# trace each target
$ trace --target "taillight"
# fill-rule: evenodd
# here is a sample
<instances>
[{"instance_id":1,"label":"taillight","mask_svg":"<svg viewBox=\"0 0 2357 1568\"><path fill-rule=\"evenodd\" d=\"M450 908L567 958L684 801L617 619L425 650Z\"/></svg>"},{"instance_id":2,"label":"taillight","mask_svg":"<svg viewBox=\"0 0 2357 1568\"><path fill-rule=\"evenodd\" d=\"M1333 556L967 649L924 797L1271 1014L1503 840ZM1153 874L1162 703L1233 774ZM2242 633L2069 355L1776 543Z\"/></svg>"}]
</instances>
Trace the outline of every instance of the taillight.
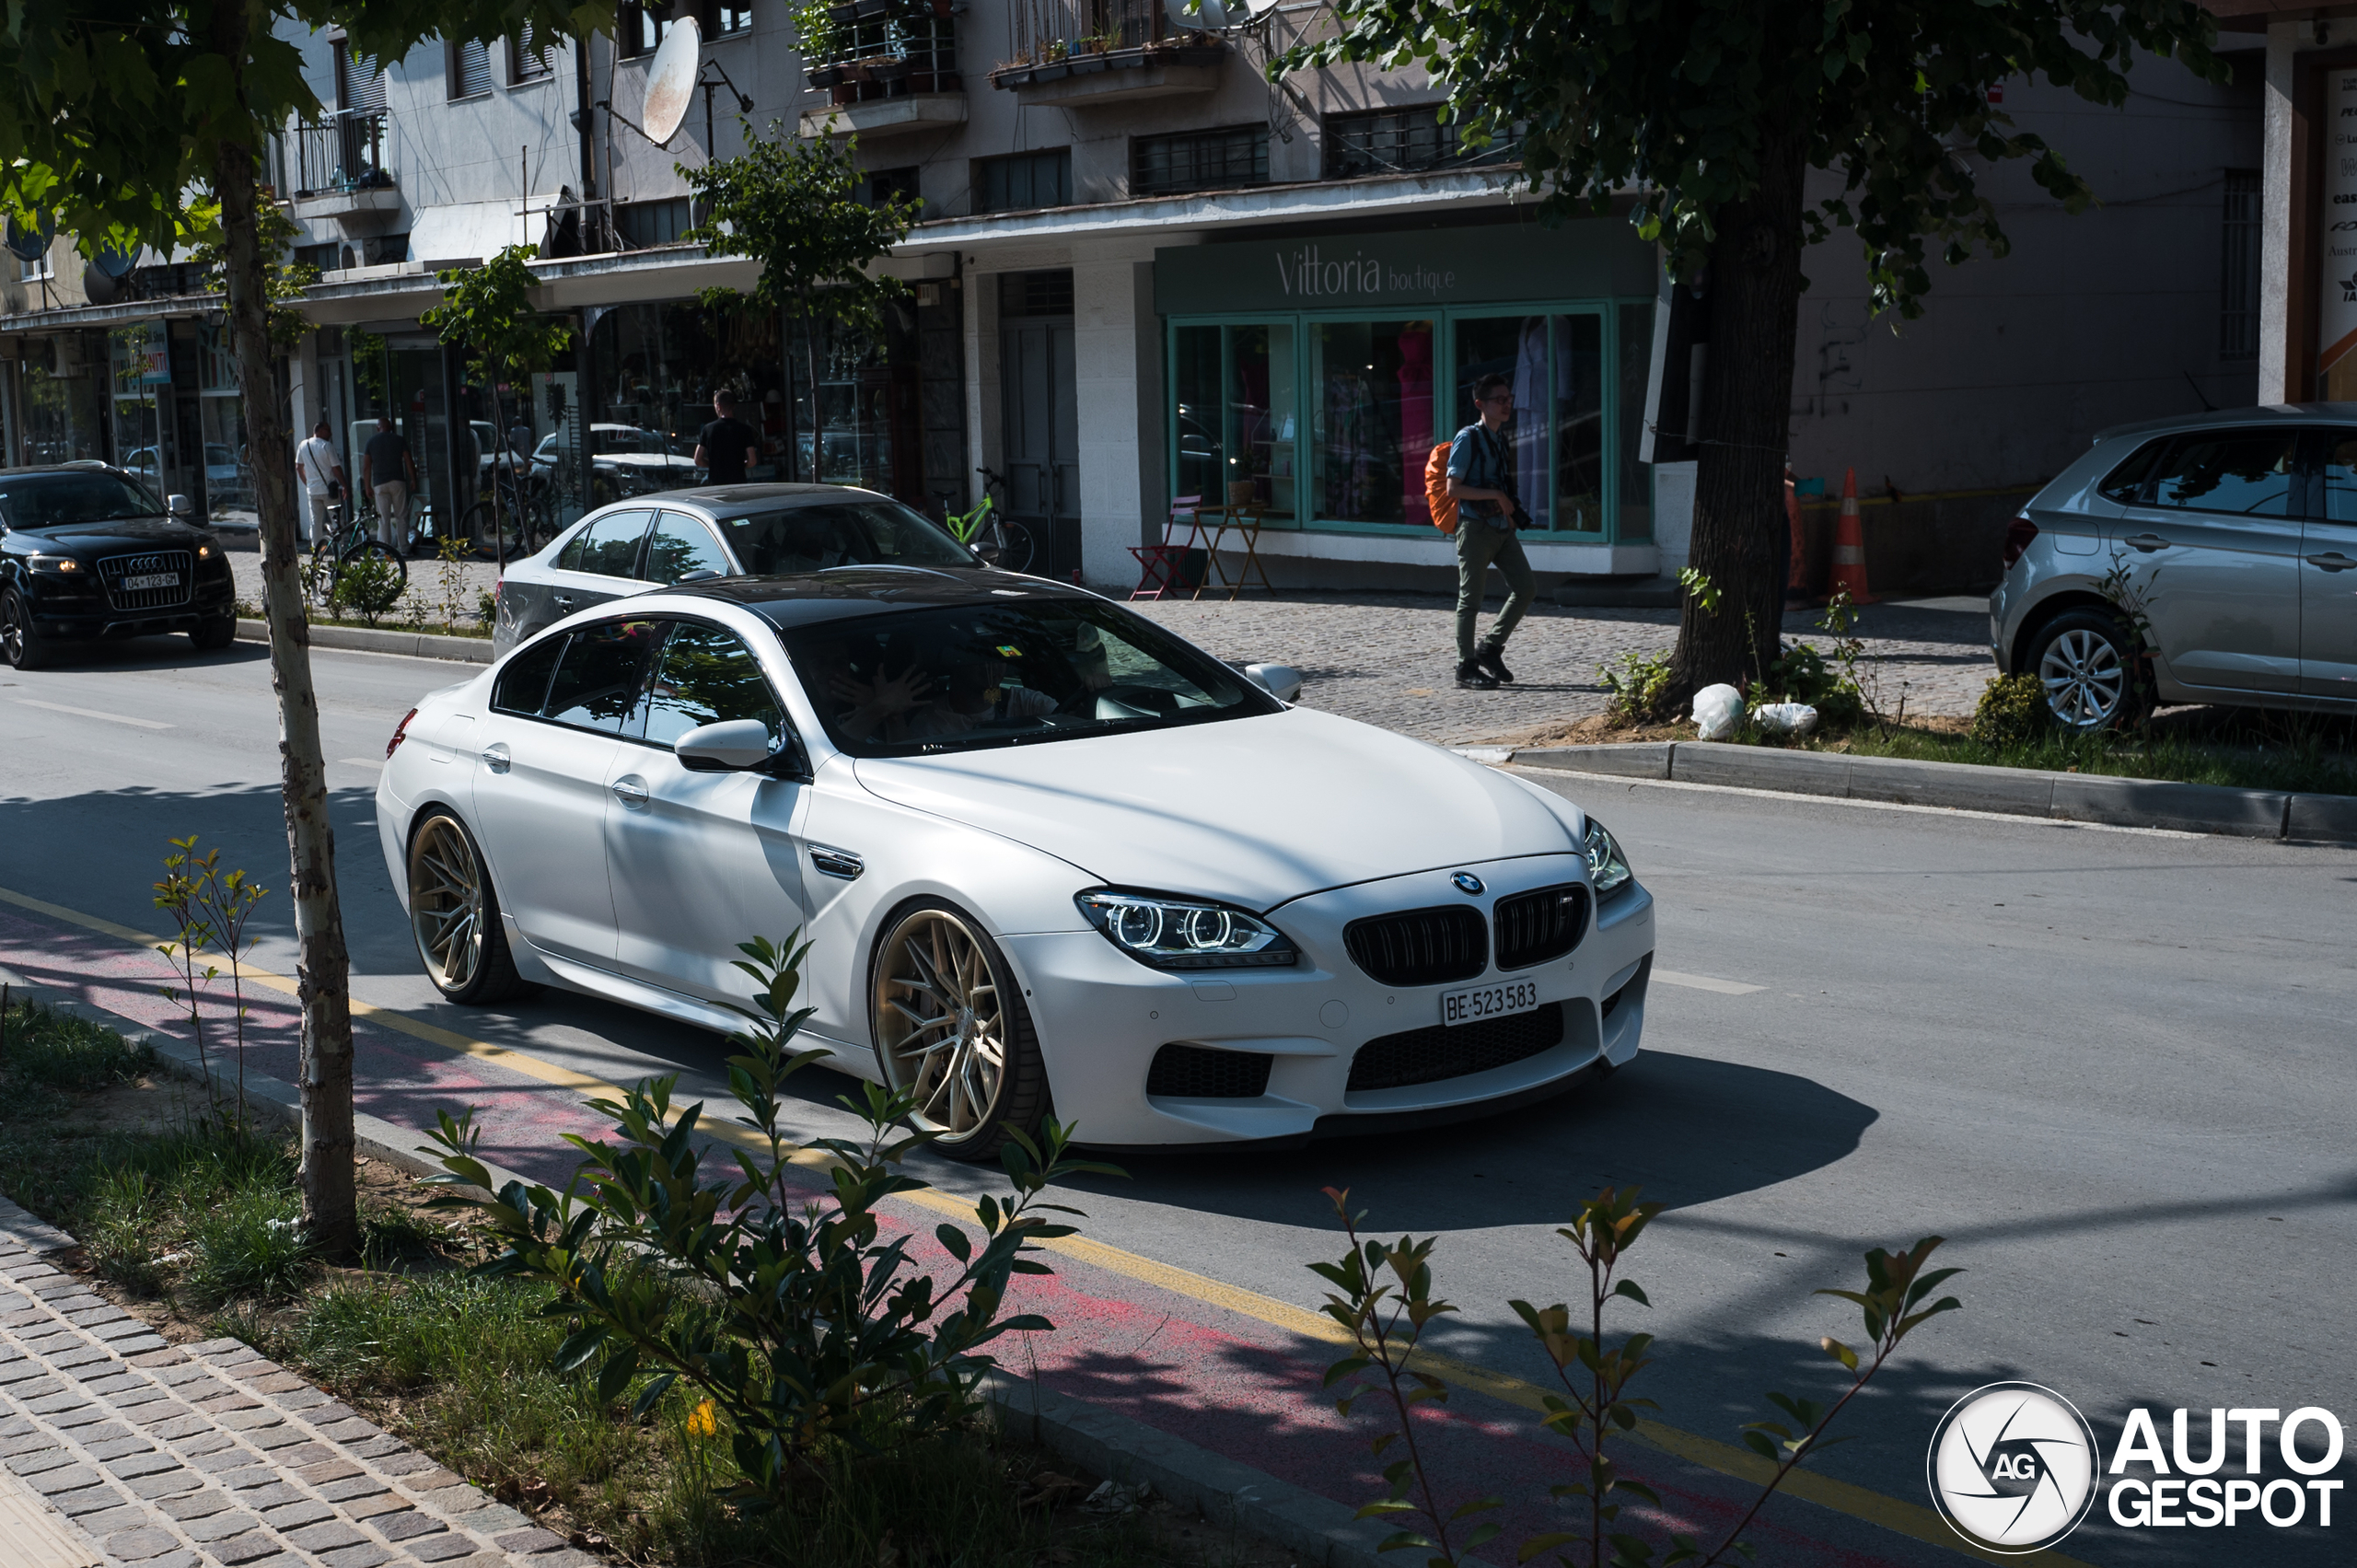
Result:
<instances>
[{"instance_id":1,"label":"taillight","mask_svg":"<svg viewBox=\"0 0 2357 1568\"><path fill-rule=\"evenodd\" d=\"M389 760L404 739L407 728L419 711L413 707L401 720L386 747L385 755Z\"/></svg>"},{"instance_id":2,"label":"taillight","mask_svg":"<svg viewBox=\"0 0 2357 1568\"><path fill-rule=\"evenodd\" d=\"M2003 552L2003 566L2008 570L2017 563L2038 534L2038 528L2027 513L2024 511L2008 524Z\"/></svg>"}]
</instances>

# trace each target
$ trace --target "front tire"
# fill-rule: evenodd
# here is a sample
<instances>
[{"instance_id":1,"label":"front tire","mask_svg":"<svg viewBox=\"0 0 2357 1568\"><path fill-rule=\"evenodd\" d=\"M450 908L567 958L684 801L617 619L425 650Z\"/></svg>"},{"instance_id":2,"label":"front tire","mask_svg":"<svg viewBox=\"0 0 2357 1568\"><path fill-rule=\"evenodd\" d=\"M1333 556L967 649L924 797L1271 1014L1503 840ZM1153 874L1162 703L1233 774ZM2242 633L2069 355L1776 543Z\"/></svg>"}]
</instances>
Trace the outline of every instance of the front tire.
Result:
<instances>
[{"instance_id":1,"label":"front tire","mask_svg":"<svg viewBox=\"0 0 2357 1568\"><path fill-rule=\"evenodd\" d=\"M921 1129L938 1134L933 1147L951 1158L970 1162L991 1161L1014 1132L1033 1135L1050 1109L1047 1075L1020 986L995 943L966 913L941 900L925 900L900 912L877 951L871 990L871 1026L877 1054L888 1086L909 1091L917 1106L912 1119Z\"/></svg>"},{"instance_id":2,"label":"front tire","mask_svg":"<svg viewBox=\"0 0 2357 1568\"><path fill-rule=\"evenodd\" d=\"M2023 667L2038 675L2054 724L2066 734L2088 735L2140 719L2152 703L2147 676L2137 668L2136 642L2119 618L2106 610L2084 608L2067 610L2041 627L2029 645Z\"/></svg>"},{"instance_id":3,"label":"front tire","mask_svg":"<svg viewBox=\"0 0 2357 1568\"><path fill-rule=\"evenodd\" d=\"M430 979L447 999L463 1005L487 1005L528 993L532 988L517 974L504 932L494 889L477 844L459 819L446 809L428 812L413 831L407 863L412 934Z\"/></svg>"},{"instance_id":4,"label":"front tire","mask_svg":"<svg viewBox=\"0 0 2357 1568\"><path fill-rule=\"evenodd\" d=\"M235 642L237 626L235 614L203 623L189 633L195 648L202 652L216 652L228 648Z\"/></svg>"},{"instance_id":5,"label":"front tire","mask_svg":"<svg viewBox=\"0 0 2357 1568\"><path fill-rule=\"evenodd\" d=\"M50 660L49 643L38 632L30 611L18 590L13 587L0 593L0 655L4 655L9 666L18 670L33 670L44 667Z\"/></svg>"}]
</instances>

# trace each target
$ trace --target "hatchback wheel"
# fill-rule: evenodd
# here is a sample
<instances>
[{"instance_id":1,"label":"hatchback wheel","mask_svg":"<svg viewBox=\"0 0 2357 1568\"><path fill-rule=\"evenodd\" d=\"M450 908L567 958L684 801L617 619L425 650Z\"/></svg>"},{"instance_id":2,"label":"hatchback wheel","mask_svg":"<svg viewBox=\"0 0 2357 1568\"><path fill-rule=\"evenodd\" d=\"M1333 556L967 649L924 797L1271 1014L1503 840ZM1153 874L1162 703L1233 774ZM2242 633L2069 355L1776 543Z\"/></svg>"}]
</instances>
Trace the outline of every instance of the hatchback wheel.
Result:
<instances>
[{"instance_id":1,"label":"hatchback wheel","mask_svg":"<svg viewBox=\"0 0 2357 1568\"><path fill-rule=\"evenodd\" d=\"M888 1085L911 1094L917 1125L939 1135L934 1146L950 1157L969 1161L991 1160L1012 1131L1034 1132L1048 1110L1047 1080L1028 1011L1006 962L993 942L962 912L945 903L927 900L903 912L889 930L875 959L871 1008L876 1048Z\"/></svg>"},{"instance_id":2,"label":"hatchback wheel","mask_svg":"<svg viewBox=\"0 0 2357 1568\"><path fill-rule=\"evenodd\" d=\"M37 633L29 610L15 587L0 593L0 653L14 668L28 670L39 668L48 662L48 643Z\"/></svg>"},{"instance_id":3,"label":"hatchback wheel","mask_svg":"<svg viewBox=\"0 0 2357 1568\"><path fill-rule=\"evenodd\" d=\"M440 809L426 816L412 835L408 863L411 914L416 945L430 978L445 996L462 1005L490 1004L525 993L531 987L517 975L504 933L493 887L476 844L457 817Z\"/></svg>"},{"instance_id":4,"label":"hatchback wheel","mask_svg":"<svg viewBox=\"0 0 2357 1568\"><path fill-rule=\"evenodd\" d=\"M2150 701L2135 666L2134 642L2117 617L2106 611L2084 609L2067 611L2044 626L2034 640L2026 666L2036 671L2056 726L2068 732L2088 735L2138 716Z\"/></svg>"}]
</instances>

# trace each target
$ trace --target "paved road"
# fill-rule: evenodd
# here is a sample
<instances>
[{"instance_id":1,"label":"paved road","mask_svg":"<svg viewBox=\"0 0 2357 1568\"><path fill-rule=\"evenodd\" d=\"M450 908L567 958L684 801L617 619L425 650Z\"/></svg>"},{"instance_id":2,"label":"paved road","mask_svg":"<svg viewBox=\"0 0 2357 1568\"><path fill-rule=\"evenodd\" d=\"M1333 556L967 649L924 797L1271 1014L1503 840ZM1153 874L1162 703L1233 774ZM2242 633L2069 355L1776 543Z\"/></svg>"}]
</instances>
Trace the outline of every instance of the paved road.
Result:
<instances>
[{"instance_id":1,"label":"paved road","mask_svg":"<svg viewBox=\"0 0 2357 1568\"><path fill-rule=\"evenodd\" d=\"M1631 1181L1671 1206L1631 1265L1655 1303L1643 1326L1664 1336L1651 1390L1666 1423L1725 1440L1766 1388L1826 1389L1815 1337L1850 1326L1812 1287L1849 1283L1865 1246L1945 1233L1968 1309L1928 1327L1912 1359L1871 1397L1826 1472L1920 1505L1923 1446L1936 1414L1963 1391L1999 1377L2036 1379L2075 1399L2109 1446L2132 1407L2192 1409L2198 1457L2210 1407L2357 1410L2350 1260L2357 1255L2350 933L2357 856L2335 850L1552 777L1615 828L1661 901L1662 966L1722 986L1655 985L1640 1061L1587 1097L1407 1141L1335 1143L1296 1154L1142 1159L1082 1198L1091 1235L1137 1254L1303 1307L1318 1297L1303 1261L1334 1249L1318 1188L1346 1184L1381 1230L1439 1234L1442 1290L1466 1309L1446 1337L1464 1357L1527 1377L1541 1370L1504 1302L1562 1299L1571 1286L1552 1229L1579 1193ZM0 676L0 886L144 930L157 923L145 892L167 838L197 830L275 888L284 880L266 667L254 648L199 665L174 647L74 670ZM366 826L376 757L399 714L449 671L427 662L322 653L319 674L332 778L357 991L364 999L611 1081L673 1067L710 1093L720 1051L710 1038L586 1001L551 995L494 1015L441 1007L418 972ZM1248 1314L1083 1270L1068 1284L1076 1332L1042 1373L1282 1470L1341 1453L1279 1360L1300 1353ZM2070 1542L2072 1557L2098 1564L2345 1562L2327 1530L2270 1529L2247 1515L2235 1530L2126 1531L2097 1518ZM1771 1561L1956 1562L1824 1509L1782 1512ZM0 962L19 963L29 941L69 968L85 939L0 906ZM1727 1486L1675 1466L1660 1470L1683 1517L1719 1517ZM1515 1412L1464 1396L1453 1433L1469 1464ZM410 1041L424 1101L490 1081L449 1073ZM273 899L260 963L291 974L282 899ZM814 1085L805 1131L841 1125ZM549 1105L553 1090L493 1083L487 1091Z\"/></svg>"}]
</instances>

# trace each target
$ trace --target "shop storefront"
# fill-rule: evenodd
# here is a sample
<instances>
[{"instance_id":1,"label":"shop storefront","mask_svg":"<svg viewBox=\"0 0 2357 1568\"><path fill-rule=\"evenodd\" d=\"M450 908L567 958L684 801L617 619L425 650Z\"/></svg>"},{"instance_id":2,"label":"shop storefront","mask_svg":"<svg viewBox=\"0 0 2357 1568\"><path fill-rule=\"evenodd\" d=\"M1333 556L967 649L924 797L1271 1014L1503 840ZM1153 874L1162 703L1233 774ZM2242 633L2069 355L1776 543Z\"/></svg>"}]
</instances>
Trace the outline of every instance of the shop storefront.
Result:
<instances>
[{"instance_id":1,"label":"shop storefront","mask_svg":"<svg viewBox=\"0 0 2357 1568\"><path fill-rule=\"evenodd\" d=\"M1171 494L1259 507L1268 528L1311 534L1433 538L1422 477L1431 448L1470 420L1473 381L1492 372L1507 376L1516 398L1511 438L1524 504L1540 527L1533 544L1639 544L1653 538L1653 473L1636 457L1651 340L1655 261L1619 218L1547 227L1521 225L1232 243L1158 250L1155 266L1156 308L1166 322Z\"/></svg>"},{"instance_id":2,"label":"shop storefront","mask_svg":"<svg viewBox=\"0 0 2357 1568\"><path fill-rule=\"evenodd\" d=\"M737 418L758 432L760 459L747 470L749 481L796 476L788 470L791 416L781 339L774 318L764 310L705 307L691 300L616 306L599 313L589 334L594 402L590 430L596 503L648 491L686 487L701 482L692 460L700 430L714 418L713 397L724 389L735 395ZM532 417L547 422L546 398Z\"/></svg>"}]
</instances>

